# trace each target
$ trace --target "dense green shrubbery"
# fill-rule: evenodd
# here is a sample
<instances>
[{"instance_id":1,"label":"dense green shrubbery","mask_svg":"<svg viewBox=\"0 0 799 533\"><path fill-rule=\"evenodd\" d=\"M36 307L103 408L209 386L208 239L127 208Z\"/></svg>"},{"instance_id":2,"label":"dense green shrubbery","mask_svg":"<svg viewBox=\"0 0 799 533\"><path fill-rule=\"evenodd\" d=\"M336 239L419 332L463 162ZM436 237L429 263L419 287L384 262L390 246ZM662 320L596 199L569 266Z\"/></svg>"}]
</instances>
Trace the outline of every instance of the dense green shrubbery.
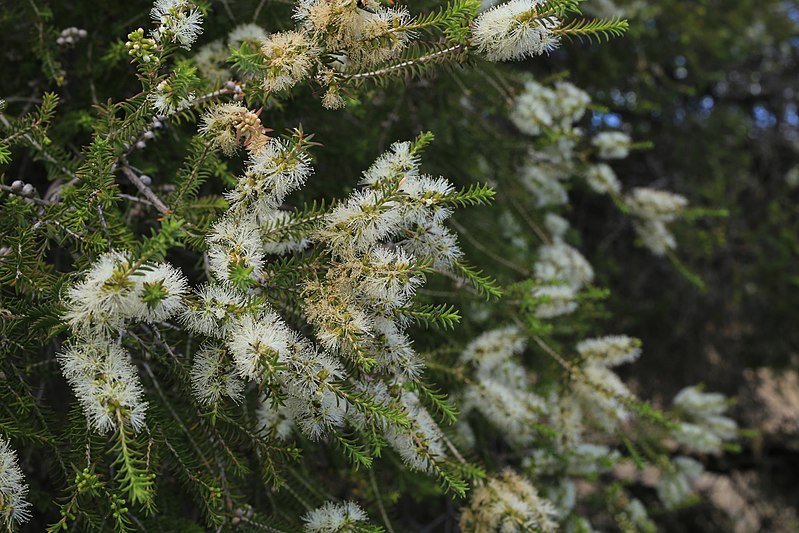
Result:
<instances>
[{"instance_id":1,"label":"dense green shrubbery","mask_svg":"<svg viewBox=\"0 0 799 533\"><path fill-rule=\"evenodd\" d=\"M584 20L577 0L515 0L493 8L464 0L445 5L331 1L214 3L160 0L153 6L120 4L107 13L83 2L17 3L1 16L7 32L6 60L16 78L4 80L0 246L3 390L0 447L0 514L8 527L82 531L105 530L430 531L460 526L463 531L591 530L654 531L653 517L688 504L705 456L722 453L739 434L723 396L685 385L672 402L658 410L631 392L614 369L641 356L640 340L616 333L630 321L625 305L639 305L635 284L644 263L678 277L680 287L705 287L695 250L718 241L710 222L725 210L690 206L687 198L627 177L651 146L618 129L627 111L605 108L568 80L562 67L572 55L575 77L594 89L616 78L613 69L582 65L628 26L611 12ZM489 61L530 58L537 77ZM620 220L631 227L622 243L600 241ZM695 194L691 204L725 205L713 195ZM639 28L628 41L635 47L649 43ZM677 246L686 236L690 261L681 260ZM670 301L668 295L648 294L650 304ZM593 266L579 250L599 252Z\"/></svg>"}]
</instances>

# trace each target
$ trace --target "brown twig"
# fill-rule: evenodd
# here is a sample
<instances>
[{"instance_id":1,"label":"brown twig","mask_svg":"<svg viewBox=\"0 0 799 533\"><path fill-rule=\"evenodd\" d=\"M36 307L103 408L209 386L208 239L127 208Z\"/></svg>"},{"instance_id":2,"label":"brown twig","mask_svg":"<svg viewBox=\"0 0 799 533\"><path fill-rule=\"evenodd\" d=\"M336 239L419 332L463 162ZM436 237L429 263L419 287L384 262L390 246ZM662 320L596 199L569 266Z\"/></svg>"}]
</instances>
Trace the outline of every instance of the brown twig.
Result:
<instances>
[{"instance_id":1,"label":"brown twig","mask_svg":"<svg viewBox=\"0 0 799 533\"><path fill-rule=\"evenodd\" d=\"M144 183L136 173L128 167L119 167L122 172L130 182L134 184L143 196L149 200L158 211L163 214L169 214L171 210L148 186L144 184Z\"/></svg>"}]
</instances>

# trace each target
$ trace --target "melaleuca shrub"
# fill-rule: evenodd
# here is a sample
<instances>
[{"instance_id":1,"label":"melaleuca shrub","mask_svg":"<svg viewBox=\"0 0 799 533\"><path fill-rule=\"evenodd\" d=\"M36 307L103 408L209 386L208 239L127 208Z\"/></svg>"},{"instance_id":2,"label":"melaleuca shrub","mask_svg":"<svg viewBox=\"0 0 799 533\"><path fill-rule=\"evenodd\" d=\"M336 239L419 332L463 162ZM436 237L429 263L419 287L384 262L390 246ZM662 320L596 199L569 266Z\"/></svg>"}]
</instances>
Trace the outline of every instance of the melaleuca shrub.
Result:
<instances>
[{"instance_id":1,"label":"melaleuca shrub","mask_svg":"<svg viewBox=\"0 0 799 533\"><path fill-rule=\"evenodd\" d=\"M581 124L592 105L590 95L564 80L550 83L486 62L539 57L573 38L619 36L626 21L580 19L576 2L561 0L512 1L491 8L466 0L415 12L395 3L316 0L251 6L255 23L232 24L233 8L179 0L157 0L148 14L130 6L141 26L101 41L102 28L54 30L52 12L16 7L20 21L38 26L42 40L32 54L56 92L45 92L35 109L3 109L0 163L4 164L0 253L4 410L0 451L0 514L6 527L54 531L394 531L447 521L465 531L589 530L592 522L648 531L654 528L646 509L672 509L690 501L703 454L717 454L738 435L724 397L692 387L678 394L672 407L656 410L627 386L616 370L642 356L642 341L595 327L608 292L594 285L595 271L579 249L579 233L568 221L570 187L604 195L633 223L638 242L681 268L670 226L702 214L676 193L641 187L625 191L611 164L644 147L622 132L586 130ZM414 85L455 103L426 118L451 122L464 138L479 140L500 120L508 140L444 158L416 112L404 126L401 109L415 110ZM88 41L120 80L108 80L71 54ZM654 487L624 472L648 465L660 474ZM461 76L510 92L471 94ZM488 181L472 179L504 153ZM74 96L70 90L81 74L91 91ZM486 222L478 236L469 217ZM436 172L443 160L455 175ZM460 141L444 134L443 148Z\"/></svg>"}]
</instances>

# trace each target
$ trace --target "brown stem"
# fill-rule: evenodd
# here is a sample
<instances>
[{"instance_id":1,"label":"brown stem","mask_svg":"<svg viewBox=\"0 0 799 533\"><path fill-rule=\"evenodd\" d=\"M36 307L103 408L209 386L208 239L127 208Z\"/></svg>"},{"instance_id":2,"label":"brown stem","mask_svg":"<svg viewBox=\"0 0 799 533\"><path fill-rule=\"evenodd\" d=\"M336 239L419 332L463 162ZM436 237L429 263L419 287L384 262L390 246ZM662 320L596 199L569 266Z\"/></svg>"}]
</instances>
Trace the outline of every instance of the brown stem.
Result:
<instances>
[{"instance_id":1,"label":"brown stem","mask_svg":"<svg viewBox=\"0 0 799 533\"><path fill-rule=\"evenodd\" d=\"M159 212L166 215L170 213L170 209L148 186L144 184L136 173L128 167L120 167L120 169L129 181L134 184L137 188L153 205Z\"/></svg>"}]
</instances>

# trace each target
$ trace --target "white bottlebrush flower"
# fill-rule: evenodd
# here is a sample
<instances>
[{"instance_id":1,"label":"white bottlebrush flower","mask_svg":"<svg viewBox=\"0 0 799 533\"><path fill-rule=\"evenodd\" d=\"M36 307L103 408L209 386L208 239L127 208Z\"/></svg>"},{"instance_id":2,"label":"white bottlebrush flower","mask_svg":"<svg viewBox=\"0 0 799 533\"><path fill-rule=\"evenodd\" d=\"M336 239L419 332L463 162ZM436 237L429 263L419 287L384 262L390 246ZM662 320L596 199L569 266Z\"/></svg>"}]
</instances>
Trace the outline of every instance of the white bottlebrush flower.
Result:
<instances>
[{"instance_id":1,"label":"white bottlebrush flower","mask_svg":"<svg viewBox=\"0 0 799 533\"><path fill-rule=\"evenodd\" d=\"M260 238L259 229L255 217L244 215L238 216L227 216L216 223L207 238L209 243L208 255L210 267L216 278L225 281L230 280L231 267L239 267L250 270L250 277L257 278L261 275L264 259L264 251Z\"/></svg>"},{"instance_id":2,"label":"white bottlebrush flower","mask_svg":"<svg viewBox=\"0 0 799 533\"><path fill-rule=\"evenodd\" d=\"M112 251L104 254L96 261L81 280L68 289L65 300L66 312L64 317L73 331L79 334L106 334L122 328L128 319L141 316L143 311L143 305L138 295L133 262L120 252Z\"/></svg>"},{"instance_id":3,"label":"white bottlebrush flower","mask_svg":"<svg viewBox=\"0 0 799 533\"><path fill-rule=\"evenodd\" d=\"M194 97L194 93L190 93L184 96L176 93L167 80L162 80L156 87L153 92L148 95L148 100L151 104L159 117L168 117L178 112L189 108L192 104Z\"/></svg>"},{"instance_id":4,"label":"white bottlebrush flower","mask_svg":"<svg viewBox=\"0 0 799 533\"><path fill-rule=\"evenodd\" d=\"M553 88L545 86L529 78L524 84L522 91L515 97L509 117L522 133L536 137L547 130L562 134L555 143L550 143L548 148L556 150L549 155L556 160L570 159L574 141L582 135L582 130L574 126L584 115L590 102L588 94L568 82L558 82Z\"/></svg>"},{"instance_id":5,"label":"white bottlebrush flower","mask_svg":"<svg viewBox=\"0 0 799 533\"><path fill-rule=\"evenodd\" d=\"M0 436L0 523L11 531L14 524L26 523L31 517L30 508L31 504L26 500L28 492L28 486L25 482L24 476L18 464L17 453L4 438Z\"/></svg>"},{"instance_id":6,"label":"white bottlebrush flower","mask_svg":"<svg viewBox=\"0 0 799 533\"><path fill-rule=\"evenodd\" d=\"M576 292L572 287L564 285L538 286L532 292L532 296L541 302L535 307L535 317L543 319L550 319L572 313L577 309Z\"/></svg>"},{"instance_id":7,"label":"white bottlebrush flower","mask_svg":"<svg viewBox=\"0 0 799 533\"><path fill-rule=\"evenodd\" d=\"M57 354L63 374L72 387L84 411L89 426L102 435L118 428L120 419L135 431L139 431L144 425L147 403L143 401L143 393L135 367L131 363L125 350L115 343L98 339L82 341L69 345L64 353Z\"/></svg>"},{"instance_id":8,"label":"white bottlebrush flower","mask_svg":"<svg viewBox=\"0 0 799 533\"><path fill-rule=\"evenodd\" d=\"M225 103L214 106L204 113L199 130L202 135L209 138L213 147L221 150L227 155L234 155L240 143L249 153L256 153L262 149L270 139L266 134L258 114L251 111L242 104L238 103Z\"/></svg>"},{"instance_id":9,"label":"white bottlebrush flower","mask_svg":"<svg viewBox=\"0 0 799 533\"><path fill-rule=\"evenodd\" d=\"M202 15L193 3L187 0L156 0L150 14L154 23L159 24L152 36L157 40L165 39L171 42L176 43L188 50L202 31Z\"/></svg>"},{"instance_id":10,"label":"white bottlebrush flower","mask_svg":"<svg viewBox=\"0 0 799 533\"><path fill-rule=\"evenodd\" d=\"M621 191L621 184L616 175L610 166L603 163L589 166L585 173L585 179L590 188L597 193L602 194L612 193L619 194Z\"/></svg>"},{"instance_id":11,"label":"white bottlebrush flower","mask_svg":"<svg viewBox=\"0 0 799 533\"><path fill-rule=\"evenodd\" d=\"M668 509L674 509L686 503L693 494L692 482L704 472L704 468L702 464L695 460L689 457L679 456L672 461L672 468L662 473L660 478L656 486L656 490L659 498L663 504Z\"/></svg>"},{"instance_id":12,"label":"white bottlebrush flower","mask_svg":"<svg viewBox=\"0 0 799 533\"><path fill-rule=\"evenodd\" d=\"M274 380L279 367L284 363L294 339L293 334L275 313L268 312L258 316L246 315L238 319L232 326L226 342L238 373L243 378L249 380Z\"/></svg>"},{"instance_id":13,"label":"white bottlebrush flower","mask_svg":"<svg viewBox=\"0 0 799 533\"><path fill-rule=\"evenodd\" d=\"M412 20L406 8L400 6L386 7L377 2L369 1L360 4L333 0L300 0L295 10L294 18L299 21L304 29L321 40L325 50L336 52L346 57L346 65L357 68L364 68L392 58L402 51L413 36L412 32L402 30Z\"/></svg>"},{"instance_id":14,"label":"white bottlebrush flower","mask_svg":"<svg viewBox=\"0 0 799 533\"><path fill-rule=\"evenodd\" d=\"M474 409L478 410L490 424L498 428L508 443L519 447L527 447L536 439L538 422L541 416L546 414L548 407L543 399L531 392L531 384L524 367L519 363L510 359L499 360L495 355L482 355L482 364L478 363L477 370L474 375L474 383L466 388L463 395L462 409L465 414Z\"/></svg>"},{"instance_id":15,"label":"white bottlebrush flower","mask_svg":"<svg viewBox=\"0 0 799 533\"><path fill-rule=\"evenodd\" d=\"M309 533L340 533L355 532L360 524L361 526L368 521L367 515L356 503L349 501L339 503L331 501L324 504L324 505L305 514L302 518L305 523L304 530Z\"/></svg>"},{"instance_id":16,"label":"white bottlebrush flower","mask_svg":"<svg viewBox=\"0 0 799 533\"><path fill-rule=\"evenodd\" d=\"M558 521L565 519L571 514L577 502L577 492L575 484L571 479L561 479L555 483L551 484L544 489L543 495L555 508L556 514L554 518ZM577 530L583 533L594 533L593 531Z\"/></svg>"},{"instance_id":17,"label":"white bottlebrush flower","mask_svg":"<svg viewBox=\"0 0 799 533\"><path fill-rule=\"evenodd\" d=\"M461 412L465 414L474 409L480 412L487 421L498 429L507 442L514 446L525 447L533 443L538 434L535 428L545 408L544 403L539 397L523 388L516 388L494 377L488 377L480 376L478 384L466 388L460 406ZM510 368L524 376L524 368L517 364L509 364Z\"/></svg>"},{"instance_id":18,"label":"white bottlebrush flower","mask_svg":"<svg viewBox=\"0 0 799 533\"><path fill-rule=\"evenodd\" d=\"M799 165L798 165L791 168L785 175L783 179L788 187L792 189L799 187Z\"/></svg>"},{"instance_id":19,"label":"white bottlebrush flower","mask_svg":"<svg viewBox=\"0 0 799 533\"><path fill-rule=\"evenodd\" d=\"M687 450L697 453L710 454L718 453L721 449L723 441L720 437L711 431L699 425L690 423L682 422L671 432L676 441Z\"/></svg>"},{"instance_id":20,"label":"white bottlebrush flower","mask_svg":"<svg viewBox=\"0 0 799 533\"><path fill-rule=\"evenodd\" d=\"M550 233L554 240L562 240L570 227L568 220L554 213L550 212L545 215L544 223L546 228Z\"/></svg>"},{"instance_id":21,"label":"white bottlebrush flower","mask_svg":"<svg viewBox=\"0 0 799 533\"><path fill-rule=\"evenodd\" d=\"M561 126L564 130L569 129L571 125L579 121L584 115L587 108L591 101L590 96L583 90L568 82L557 82L555 86L556 107L558 108L558 117L560 120Z\"/></svg>"},{"instance_id":22,"label":"white bottlebrush flower","mask_svg":"<svg viewBox=\"0 0 799 533\"><path fill-rule=\"evenodd\" d=\"M325 109L332 110L342 109L342 108L346 107L346 100L341 94L340 89L334 85L329 85L321 100L322 105Z\"/></svg>"},{"instance_id":23,"label":"white bottlebrush flower","mask_svg":"<svg viewBox=\"0 0 799 533\"><path fill-rule=\"evenodd\" d=\"M221 338L225 337L236 317L240 315L248 305L247 298L239 291L233 287L225 284L209 284L201 287L197 292L198 301L190 303L183 312L181 319L189 331L210 337Z\"/></svg>"},{"instance_id":24,"label":"white bottlebrush flower","mask_svg":"<svg viewBox=\"0 0 799 533\"><path fill-rule=\"evenodd\" d=\"M728 409L729 401L722 393L707 393L702 391L701 387L694 385L683 388L675 397L673 401L674 406L684 412L696 418L701 418L713 415L721 415Z\"/></svg>"},{"instance_id":25,"label":"white bottlebrush flower","mask_svg":"<svg viewBox=\"0 0 799 533\"><path fill-rule=\"evenodd\" d=\"M675 238L664 222L657 220L640 220L634 222L634 228L637 236L640 240L640 243L652 253L657 256L664 256L668 251L676 249L677 243Z\"/></svg>"},{"instance_id":26,"label":"white bottlebrush flower","mask_svg":"<svg viewBox=\"0 0 799 533\"><path fill-rule=\"evenodd\" d=\"M602 159L622 159L628 156L631 148L632 142L629 136L624 132L602 132L597 134L592 140L592 144L597 150L597 155Z\"/></svg>"},{"instance_id":27,"label":"white bottlebrush flower","mask_svg":"<svg viewBox=\"0 0 799 533\"><path fill-rule=\"evenodd\" d=\"M697 420L697 423L701 423L702 427L711 432L723 440L734 440L738 435L738 425L734 420L728 417L720 415L709 415Z\"/></svg>"},{"instance_id":28,"label":"white bottlebrush flower","mask_svg":"<svg viewBox=\"0 0 799 533\"><path fill-rule=\"evenodd\" d=\"M625 513L629 519L638 529L638 531L649 532L657 531L657 527L654 522L650 519L646 508L640 500L633 498L628 503L624 510Z\"/></svg>"},{"instance_id":29,"label":"white bottlebrush flower","mask_svg":"<svg viewBox=\"0 0 799 533\"><path fill-rule=\"evenodd\" d=\"M526 345L526 340L520 329L514 325L508 327L492 330L485 332L470 342L463 351L460 358L461 362L466 363L474 362L478 368L484 371L490 371L506 360L523 352Z\"/></svg>"},{"instance_id":30,"label":"white bottlebrush flower","mask_svg":"<svg viewBox=\"0 0 799 533\"><path fill-rule=\"evenodd\" d=\"M631 362L639 358L641 354L641 340L623 335L612 335L603 337L583 340L577 344L576 349L586 362L593 364L609 367L614 367L622 364Z\"/></svg>"},{"instance_id":31,"label":"white bottlebrush flower","mask_svg":"<svg viewBox=\"0 0 799 533\"><path fill-rule=\"evenodd\" d=\"M353 43L346 50L349 61L354 65L364 67L382 62L395 57L402 51L417 33L410 31L404 31L400 28L412 22L412 17L409 12L404 6L396 4L390 7L384 6L375 1L371 10L355 10L356 17L361 19L362 28L355 30Z\"/></svg>"},{"instance_id":32,"label":"white bottlebrush flower","mask_svg":"<svg viewBox=\"0 0 799 533\"><path fill-rule=\"evenodd\" d=\"M535 162L531 160L521 168L519 178L523 186L536 197L536 207L542 207L564 205L568 204L569 200L568 193L564 186L560 181L564 176L560 170L549 164Z\"/></svg>"},{"instance_id":33,"label":"white bottlebrush flower","mask_svg":"<svg viewBox=\"0 0 799 533\"><path fill-rule=\"evenodd\" d=\"M579 251L562 241L557 241L551 244L540 247L538 260L533 267L536 277L543 281L552 282L563 282L575 290L581 288L584 284L589 283L593 280L594 274L592 267Z\"/></svg>"},{"instance_id":34,"label":"white bottlebrush flower","mask_svg":"<svg viewBox=\"0 0 799 533\"><path fill-rule=\"evenodd\" d=\"M410 380L415 380L419 378L423 370L423 365L418 355L412 348L412 342L405 333L401 331L400 326L393 320L381 317L375 317L373 324L373 336L370 343L372 349L378 354L377 361L377 369L397 375L401 375Z\"/></svg>"},{"instance_id":35,"label":"white bottlebrush flower","mask_svg":"<svg viewBox=\"0 0 799 533\"><path fill-rule=\"evenodd\" d=\"M463 510L460 520L461 531L482 532L521 533L531 531L550 533L557 531L556 516L556 509L550 502L540 496L534 486L527 480L510 469L507 469L500 474L475 487L472 491L470 502Z\"/></svg>"},{"instance_id":36,"label":"white bottlebrush flower","mask_svg":"<svg viewBox=\"0 0 799 533\"><path fill-rule=\"evenodd\" d=\"M543 130L552 128L555 124L555 119L552 112L556 98L555 91L533 80L529 80L524 83L523 91L515 98L509 117L521 132L533 136L538 136Z\"/></svg>"},{"instance_id":37,"label":"white bottlebrush flower","mask_svg":"<svg viewBox=\"0 0 799 533\"><path fill-rule=\"evenodd\" d=\"M287 31L271 34L262 41L261 49L267 67L263 81L263 89L269 92L276 92L291 88L298 82L309 76L319 54L319 50L308 35L302 32L294 31Z\"/></svg>"},{"instance_id":38,"label":"white bottlebrush flower","mask_svg":"<svg viewBox=\"0 0 799 533\"><path fill-rule=\"evenodd\" d=\"M337 358L317 349L312 343L298 335L291 335L282 364L284 369L280 376L282 388L291 395L303 397L307 400L329 386L330 382L343 379L345 375L342 366Z\"/></svg>"},{"instance_id":39,"label":"white bottlebrush flower","mask_svg":"<svg viewBox=\"0 0 799 533\"><path fill-rule=\"evenodd\" d=\"M569 394L565 395L551 393L547 399L548 409L547 409L550 416L550 423L560 434L559 442L560 446L568 448L573 448L581 443L583 439L583 433L589 420L585 414L582 405L582 399L579 394Z\"/></svg>"},{"instance_id":40,"label":"white bottlebrush flower","mask_svg":"<svg viewBox=\"0 0 799 533\"><path fill-rule=\"evenodd\" d=\"M553 88L547 87L529 78L524 84L522 91L515 97L509 116L522 133L533 136L538 136L545 130L551 130L562 133L567 133L572 136L581 134L574 126L584 115L590 100L588 94L568 82L557 82Z\"/></svg>"},{"instance_id":41,"label":"white bottlebrush flower","mask_svg":"<svg viewBox=\"0 0 799 533\"><path fill-rule=\"evenodd\" d=\"M417 288L424 283L424 278L415 267L415 259L400 248L393 250L382 248L374 248L364 262L369 261L362 268L364 278L359 285L359 291L369 300L370 304L383 306L389 308L394 308L403 306L412 298Z\"/></svg>"},{"instance_id":42,"label":"white bottlebrush flower","mask_svg":"<svg viewBox=\"0 0 799 533\"><path fill-rule=\"evenodd\" d=\"M267 215L281 204L288 194L303 185L313 170L308 156L301 150L278 139L271 139L258 151L251 154L245 174L239 178L235 188L225 193L225 197L229 200L234 208L241 212L254 212L259 215Z\"/></svg>"},{"instance_id":43,"label":"white bottlebrush flower","mask_svg":"<svg viewBox=\"0 0 799 533\"><path fill-rule=\"evenodd\" d=\"M241 401L244 384L239 377L235 374L235 370L232 366L225 348L217 344L207 343L196 352L192 363L191 376L192 390L199 403L203 405L212 405L220 402L223 396L228 397L237 403Z\"/></svg>"},{"instance_id":44,"label":"white bottlebrush flower","mask_svg":"<svg viewBox=\"0 0 799 533\"><path fill-rule=\"evenodd\" d=\"M329 354L317 350L305 340L296 340L285 359L283 364L285 371L281 372L282 388L287 394L285 407L293 423L311 440L319 440L331 430L343 426L348 411L352 409L352 405L333 391L333 383L345 379L345 372L340 362Z\"/></svg>"},{"instance_id":45,"label":"white bottlebrush flower","mask_svg":"<svg viewBox=\"0 0 799 533\"><path fill-rule=\"evenodd\" d=\"M167 320L183 309L183 297L187 291L188 283L182 272L168 263L161 263L153 266L147 265L141 269L135 278L137 285L137 296L142 303L142 319L148 322Z\"/></svg>"},{"instance_id":46,"label":"white bottlebrush flower","mask_svg":"<svg viewBox=\"0 0 799 533\"><path fill-rule=\"evenodd\" d=\"M443 178L434 178L428 175L416 176L408 175L400 183L399 190L406 195L401 209L403 218L403 224L407 226L433 224L438 225L442 223L453 214L450 208L442 206L442 203L447 196L454 192L455 188L449 181Z\"/></svg>"},{"instance_id":47,"label":"white bottlebrush flower","mask_svg":"<svg viewBox=\"0 0 799 533\"><path fill-rule=\"evenodd\" d=\"M626 421L629 417L630 413L624 403L624 399L633 397L631 392L614 372L603 366L589 364L583 368L583 376L574 383L574 394L582 405L584 415L594 420L604 431L611 432L622 422Z\"/></svg>"},{"instance_id":48,"label":"white bottlebrush flower","mask_svg":"<svg viewBox=\"0 0 799 533\"><path fill-rule=\"evenodd\" d=\"M635 188L626 196L625 201L633 215L649 221L671 222L681 215L689 203L685 197L670 192L647 188Z\"/></svg>"},{"instance_id":49,"label":"white bottlebrush flower","mask_svg":"<svg viewBox=\"0 0 799 533\"><path fill-rule=\"evenodd\" d=\"M315 396L307 397L289 396L286 401L286 407L291 412L294 422L307 438L316 441L323 437L331 428L340 428L344 423L348 410L352 408L350 404L338 397L335 393L328 389L322 389Z\"/></svg>"},{"instance_id":50,"label":"white bottlebrush flower","mask_svg":"<svg viewBox=\"0 0 799 533\"><path fill-rule=\"evenodd\" d=\"M676 410L689 422L681 423L674 435L680 444L691 450L701 453L715 453L719 451L724 441L735 439L738 434L738 427L736 422L724 415L729 405L729 401L724 395L717 393L704 393L699 386L691 386L683 389L676 395L673 403Z\"/></svg>"},{"instance_id":51,"label":"white bottlebrush flower","mask_svg":"<svg viewBox=\"0 0 799 533\"><path fill-rule=\"evenodd\" d=\"M502 238L506 240L512 247L518 250L526 251L530 249L532 243L528 242L528 237L527 229L522 227L517 218L509 210L503 210L500 214L498 220L502 234Z\"/></svg>"},{"instance_id":52,"label":"white bottlebrush flower","mask_svg":"<svg viewBox=\"0 0 799 533\"><path fill-rule=\"evenodd\" d=\"M264 434L273 435L280 441L285 441L290 437L294 427L293 419L291 411L284 405L275 405L267 396L262 396L256 411L256 427L258 432Z\"/></svg>"},{"instance_id":53,"label":"white bottlebrush flower","mask_svg":"<svg viewBox=\"0 0 799 533\"><path fill-rule=\"evenodd\" d=\"M397 244L412 255L420 259L431 260L433 268L446 270L462 257L463 253L458 243L457 236L446 227L435 224L428 224L417 228L409 235Z\"/></svg>"},{"instance_id":54,"label":"white bottlebrush flower","mask_svg":"<svg viewBox=\"0 0 799 533\"><path fill-rule=\"evenodd\" d=\"M268 33L262 28L256 24L252 23L245 23L237 26L230 32L227 39L229 46L236 48L240 47L242 43L247 42L255 43L259 44L268 37Z\"/></svg>"},{"instance_id":55,"label":"white bottlebrush flower","mask_svg":"<svg viewBox=\"0 0 799 533\"><path fill-rule=\"evenodd\" d=\"M543 0L511 0L503 4L498 5L479 15L474 22L473 31L473 41L478 51L491 61L502 61L530 57L547 53L557 48L559 41L557 36L552 32L561 26L559 20L552 16L536 17L534 7L541 4Z\"/></svg>"},{"instance_id":56,"label":"white bottlebrush flower","mask_svg":"<svg viewBox=\"0 0 799 533\"><path fill-rule=\"evenodd\" d=\"M387 205L383 194L378 191L366 189L353 192L348 200L339 204L325 216L325 224L319 233L320 239L329 243L337 255L348 256L354 253L361 253L371 248L380 241L398 232L402 223L402 212L394 205Z\"/></svg>"},{"instance_id":57,"label":"white bottlebrush flower","mask_svg":"<svg viewBox=\"0 0 799 533\"><path fill-rule=\"evenodd\" d=\"M231 72L226 66L226 61L231 54L220 38L199 48L194 58L194 62L203 77L217 84L229 80L232 76Z\"/></svg>"},{"instance_id":58,"label":"white bottlebrush flower","mask_svg":"<svg viewBox=\"0 0 799 533\"><path fill-rule=\"evenodd\" d=\"M306 283L304 292L308 295L305 300L304 311L307 319L315 328L316 336L320 344L327 350L333 353L339 353L342 349L357 348L353 343L361 344L364 338L371 336L373 319L372 313L368 313L358 307L354 302L354 296L350 285L345 285L342 291L337 290L338 281L334 279L334 283L330 285L317 282Z\"/></svg>"},{"instance_id":59,"label":"white bottlebrush flower","mask_svg":"<svg viewBox=\"0 0 799 533\"><path fill-rule=\"evenodd\" d=\"M567 459L568 462L566 471L568 475L584 477L593 476L603 473L609 470L620 460L621 456L619 452L604 445L600 445L589 443L581 443L569 451Z\"/></svg>"},{"instance_id":60,"label":"white bottlebrush flower","mask_svg":"<svg viewBox=\"0 0 799 533\"><path fill-rule=\"evenodd\" d=\"M397 180L403 178L418 176L419 168L419 158L411 153L411 143L406 141L393 143L389 150L378 157L372 165L364 172L361 184L373 186L378 186L388 181Z\"/></svg>"},{"instance_id":61,"label":"white bottlebrush flower","mask_svg":"<svg viewBox=\"0 0 799 533\"><path fill-rule=\"evenodd\" d=\"M443 435L435 421L420 402L415 393L404 390L401 394L401 402L410 421L410 426L405 428L390 423L384 433L386 440L397 452L410 470L428 472L433 469L433 463L443 461L446 457Z\"/></svg>"}]
</instances>

